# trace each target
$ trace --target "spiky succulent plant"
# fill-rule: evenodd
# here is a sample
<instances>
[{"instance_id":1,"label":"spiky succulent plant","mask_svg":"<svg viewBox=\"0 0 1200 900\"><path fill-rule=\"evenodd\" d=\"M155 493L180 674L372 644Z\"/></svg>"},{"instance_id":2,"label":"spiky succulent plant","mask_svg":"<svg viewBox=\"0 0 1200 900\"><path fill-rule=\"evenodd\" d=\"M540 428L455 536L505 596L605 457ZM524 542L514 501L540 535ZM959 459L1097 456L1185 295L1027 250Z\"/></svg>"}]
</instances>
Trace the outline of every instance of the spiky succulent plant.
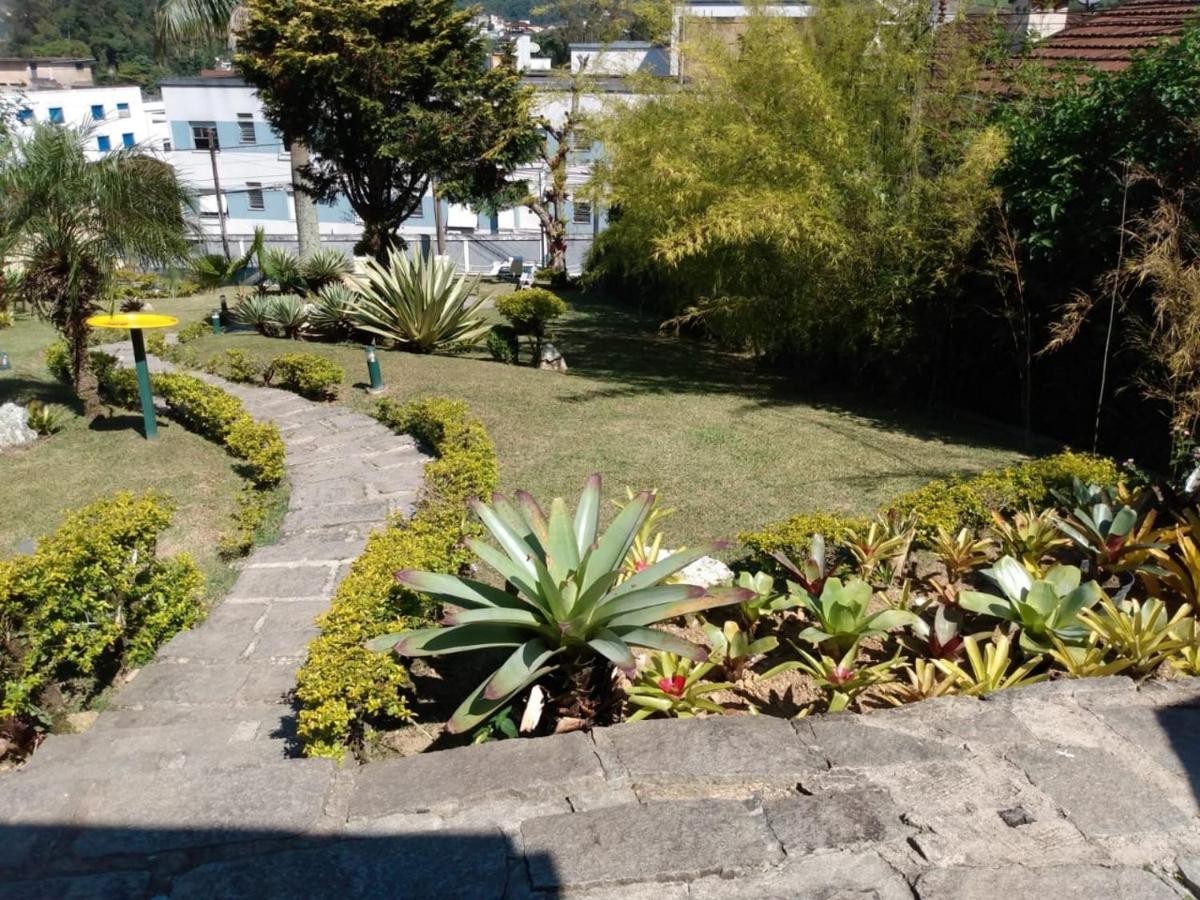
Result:
<instances>
[{"instance_id":1,"label":"spiky succulent plant","mask_svg":"<svg viewBox=\"0 0 1200 900\"><path fill-rule=\"evenodd\" d=\"M403 585L457 608L448 611L441 626L387 635L368 642L371 650L393 650L402 657L434 656L493 648L512 649L508 659L467 697L446 725L452 734L478 726L525 688L554 673L563 676L568 686L587 683L600 692L612 684L612 665L632 674L636 666L632 647L671 652L701 663L708 657L705 648L651 626L682 615L746 600L751 592L736 588L708 588L664 582L690 563L718 548L714 545L700 546L667 557L622 580L622 566L656 499L651 491L637 494L622 509L605 532L599 533L601 477L591 475L572 518L563 499L555 498L547 515L530 494L518 492L513 501L497 493L490 505L475 500L470 506L499 546L471 538L467 543L480 560L499 574L513 592L454 575L405 570L395 576ZM601 675L579 680L572 675L600 664Z\"/></svg>"}]
</instances>

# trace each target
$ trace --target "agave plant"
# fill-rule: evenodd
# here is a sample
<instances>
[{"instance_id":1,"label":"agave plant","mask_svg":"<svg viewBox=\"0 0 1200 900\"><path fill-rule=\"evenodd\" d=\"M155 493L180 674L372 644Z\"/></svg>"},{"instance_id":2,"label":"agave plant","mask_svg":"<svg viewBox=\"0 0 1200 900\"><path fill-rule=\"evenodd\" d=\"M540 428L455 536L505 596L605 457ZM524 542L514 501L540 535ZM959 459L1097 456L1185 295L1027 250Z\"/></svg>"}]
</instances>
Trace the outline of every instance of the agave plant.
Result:
<instances>
[{"instance_id":1,"label":"agave plant","mask_svg":"<svg viewBox=\"0 0 1200 900\"><path fill-rule=\"evenodd\" d=\"M487 334L490 325L476 314L484 298L471 299L478 280L457 275L452 261L419 254L411 258L402 253L394 253L386 267L373 260L367 262L365 273L358 281L360 297L354 313L355 324L360 329L380 336L414 352L427 353L449 345L471 343Z\"/></svg>"},{"instance_id":2,"label":"agave plant","mask_svg":"<svg viewBox=\"0 0 1200 900\"><path fill-rule=\"evenodd\" d=\"M1044 680L1049 676L1045 673L1034 675L1034 671L1042 661L1042 656L1033 656L1012 671L1011 642L1008 636L1002 635L988 642L981 653L977 638L970 636L964 639L965 654L969 669L952 660L937 659L932 662L942 673L954 679L958 692L972 696L980 696L1000 690L1036 683Z\"/></svg>"},{"instance_id":3,"label":"agave plant","mask_svg":"<svg viewBox=\"0 0 1200 900\"><path fill-rule=\"evenodd\" d=\"M749 593L736 588L708 589L686 584L665 584L669 577L715 548L703 546L676 553L623 580L621 569L638 532L654 505L654 495L645 491L626 504L603 535L599 532L600 477L591 475L572 518L563 499L555 498L547 515L530 494L519 492L514 502L497 493L489 506L475 500L470 506L499 546L470 538L467 543L474 553L505 580L514 593L453 575L406 570L396 574L400 584L453 606L439 627L386 635L368 643L372 650L393 650L402 657L433 656L492 648L511 648L510 657L465 699L446 726L453 733L469 730L484 721L525 688L551 675L558 714L593 722L611 707L613 665L631 673L635 668L632 646L674 653L700 663L709 655L703 647L649 626L686 614L744 601Z\"/></svg>"},{"instance_id":4,"label":"agave plant","mask_svg":"<svg viewBox=\"0 0 1200 900\"><path fill-rule=\"evenodd\" d=\"M319 249L300 263L300 271L304 282L309 292L318 293L327 286L339 283L351 270L351 264L347 257L339 251L331 248Z\"/></svg>"},{"instance_id":5,"label":"agave plant","mask_svg":"<svg viewBox=\"0 0 1200 900\"><path fill-rule=\"evenodd\" d=\"M992 511L993 524L989 532L999 545L1001 554L1015 558L1033 575L1041 575L1044 560L1057 550L1068 545L1069 541L1058 533L1055 510L1047 509L1037 512L1030 506L1027 512L1015 512L1010 521L996 511Z\"/></svg>"},{"instance_id":6,"label":"agave plant","mask_svg":"<svg viewBox=\"0 0 1200 900\"><path fill-rule=\"evenodd\" d=\"M265 233L262 228L256 228L252 243L242 256L231 260L220 254L209 254L192 260L191 275L203 289L212 289L235 284L241 281L255 257L261 258Z\"/></svg>"},{"instance_id":7,"label":"agave plant","mask_svg":"<svg viewBox=\"0 0 1200 900\"><path fill-rule=\"evenodd\" d=\"M308 304L298 296L285 294L268 298L269 319L273 327L288 338L297 338L308 324Z\"/></svg>"},{"instance_id":8,"label":"agave plant","mask_svg":"<svg viewBox=\"0 0 1200 900\"><path fill-rule=\"evenodd\" d=\"M959 596L960 606L966 610L1008 621L1021 629L1020 644L1024 650L1041 653L1050 651L1052 634L1067 644L1083 644L1088 631L1080 618L1080 612L1095 606L1103 594L1095 581L1081 583L1081 570L1072 566L1058 565L1050 568L1041 579L1035 580L1021 564L1011 557L1004 557L985 572L1003 592L1002 597L975 591L962 591Z\"/></svg>"},{"instance_id":9,"label":"agave plant","mask_svg":"<svg viewBox=\"0 0 1200 900\"><path fill-rule=\"evenodd\" d=\"M894 628L913 625L919 619L912 611L899 609L884 609L869 615L868 611L873 595L871 585L859 579L851 579L844 584L839 578L828 578L820 596L814 599L805 592L798 595L801 604L817 623L805 629L799 635L800 639L819 645L826 645L838 652L843 652L867 636L881 635Z\"/></svg>"},{"instance_id":10,"label":"agave plant","mask_svg":"<svg viewBox=\"0 0 1200 900\"><path fill-rule=\"evenodd\" d=\"M285 294L296 294L304 291L306 286L299 259L296 255L282 248L267 248L259 257L262 273L266 279L277 287L279 291Z\"/></svg>"},{"instance_id":11,"label":"agave plant","mask_svg":"<svg viewBox=\"0 0 1200 900\"><path fill-rule=\"evenodd\" d=\"M274 298L263 295L251 295L242 298L232 310L232 316L234 321L239 324L255 328L259 333L268 336L273 335L276 325L273 316Z\"/></svg>"},{"instance_id":12,"label":"agave plant","mask_svg":"<svg viewBox=\"0 0 1200 900\"><path fill-rule=\"evenodd\" d=\"M350 287L341 283L330 283L321 288L312 299L308 309L308 322L310 327L320 334L333 339L344 339L350 337L354 330L354 309L357 302L357 293Z\"/></svg>"},{"instance_id":13,"label":"agave plant","mask_svg":"<svg viewBox=\"0 0 1200 900\"><path fill-rule=\"evenodd\" d=\"M650 663L625 690L630 704L638 708L628 717L629 721L641 720L657 714L680 718L690 718L707 713L720 714L725 710L706 696L735 686L725 682L708 682L703 679L715 668L712 662L695 663L692 659L669 652L651 653Z\"/></svg>"}]
</instances>

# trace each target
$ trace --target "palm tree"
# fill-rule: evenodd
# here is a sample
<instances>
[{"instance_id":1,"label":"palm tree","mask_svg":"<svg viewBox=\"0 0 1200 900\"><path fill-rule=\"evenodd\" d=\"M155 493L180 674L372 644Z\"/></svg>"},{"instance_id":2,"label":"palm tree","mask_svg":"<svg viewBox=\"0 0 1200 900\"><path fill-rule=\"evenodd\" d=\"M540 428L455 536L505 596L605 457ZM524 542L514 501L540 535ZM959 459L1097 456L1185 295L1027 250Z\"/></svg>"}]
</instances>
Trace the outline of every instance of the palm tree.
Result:
<instances>
[{"instance_id":1,"label":"palm tree","mask_svg":"<svg viewBox=\"0 0 1200 900\"><path fill-rule=\"evenodd\" d=\"M13 135L0 162L0 257L15 262L21 273L17 289L21 297L59 330L69 345L73 388L91 415L99 406L95 380L88 372L88 316L99 310L118 260L166 264L184 259L190 248L183 210L194 207L193 197L179 183L171 167L136 148L122 148L93 159L84 150L86 131L42 122L27 133Z\"/></svg>"},{"instance_id":2,"label":"palm tree","mask_svg":"<svg viewBox=\"0 0 1200 900\"><path fill-rule=\"evenodd\" d=\"M156 12L156 39L161 53L163 48L181 45L193 40L214 40L227 39L231 51L236 47L236 35L245 12L240 0L160 0ZM307 259L320 248L320 238L315 201L304 189L303 168L310 162L307 147L294 139L290 144L290 164L300 258Z\"/></svg>"}]
</instances>

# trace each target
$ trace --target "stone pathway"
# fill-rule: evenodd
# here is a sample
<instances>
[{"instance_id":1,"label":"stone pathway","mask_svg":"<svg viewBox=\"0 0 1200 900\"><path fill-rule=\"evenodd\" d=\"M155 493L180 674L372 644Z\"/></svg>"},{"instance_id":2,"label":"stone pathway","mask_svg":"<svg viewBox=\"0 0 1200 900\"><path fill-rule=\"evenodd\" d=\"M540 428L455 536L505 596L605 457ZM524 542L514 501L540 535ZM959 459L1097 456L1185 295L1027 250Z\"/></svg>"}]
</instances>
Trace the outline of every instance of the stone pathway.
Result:
<instances>
[{"instance_id":1,"label":"stone pathway","mask_svg":"<svg viewBox=\"0 0 1200 900\"><path fill-rule=\"evenodd\" d=\"M950 698L859 717L846 714L794 721L745 717L650 721L536 740L500 742L339 770L327 760L254 761L235 752L153 769L94 745L68 765L34 767L0 781L0 897L436 897L511 898L569 896L592 898L878 898L882 900L1013 900L1055 898L1162 900L1200 895L1200 681L1136 686L1126 678L1043 684L979 699ZM225 727L236 711L199 707L158 723L158 729Z\"/></svg>"}]
</instances>

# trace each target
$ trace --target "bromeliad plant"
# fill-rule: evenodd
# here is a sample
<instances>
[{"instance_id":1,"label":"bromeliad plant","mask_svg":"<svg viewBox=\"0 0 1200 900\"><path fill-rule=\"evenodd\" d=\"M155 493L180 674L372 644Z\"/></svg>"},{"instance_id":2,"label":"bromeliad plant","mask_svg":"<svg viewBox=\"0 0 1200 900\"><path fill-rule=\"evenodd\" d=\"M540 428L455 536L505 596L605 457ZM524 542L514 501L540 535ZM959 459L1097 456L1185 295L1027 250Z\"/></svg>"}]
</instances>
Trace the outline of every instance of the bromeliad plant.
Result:
<instances>
[{"instance_id":1,"label":"bromeliad plant","mask_svg":"<svg viewBox=\"0 0 1200 900\"><path fill-rule=\"evenodd\" d=\"M1043 561L1056 551L1068 545L1069 541L1059 534L1054 510L1048 509L1037 512L1031 506L1028 511L1014 513L1010 521L997 511L992 511L993 524L989 532L999 545L1001 554L1017 559L1030 574L1040 576L1044 568Z\"/></svg>"},{"instance_id":2,"label":"bromeliad plant","mask_svg":"<svg viewBox=\"0 0 1200 900\"><path fill-rule=\"evenodd\" d=\"M735 582L737 586L750 592L753 596L739 605L739 611L745 621L750 635L754 634L763 618L772 613L799 606L799 600L789 593L780 593L776 589L774 580L770 574L762 571L756 573L740 572Z\"/></svg>"},{"instance_id":3,"label":"bromeliad plant","mask_svg":"<svg viewBox=\"0 0 1200 900\"><path fill-rule=\"evenodd\" d=\"M1081 645L1087 637L1087 629L1080 619L1080 613L1095 606L1103 595L1097 583L1092 581L1081 584L1081 572L1077 567L1058 565L1051 567L1041 579L1035 580L1018 561L1005 556L985 572L1003 592L1003 597L974 591L961 591L958 604L964 609L1010 622L1021 631L1020 646L1027 651L1046 654L1052 648L1051 635L1056 636L1066 644Z\"/></svg>"},{"instance_id":4,"label":"bromeliad plant","mask_svg":"<svg viewBox=\"0 0 1200 900\"><path fill-rule=\"evenodd\" d=\"M815 656L793 645L801 659L783 662L764 673L761 678L767 679L786 671L799 670L810 676L827 695L827 712L845 711L852 703L861 702L862 695L870 689L879 685L889 684L895 680L894 672L901 664L899 655L885 661L868 665L858 663L859 645L856 640L838 659L821 653ZM806 715L814 710L809 706L800 715Z\"/></svg>"},{"instance_id":5,"label":"bromeliad plant","mask_svg":"<svg viewBox=\"0 0 1200 900\"><path fill-rule=\"evenodd\" d=\"M995 547L995 542L989 537L977 537L969 528L963 528L956 534L952 534L940 525L932 548L938 559L944 566L951 583L956 582L969 571L988 562Z\"/></svg>"},{"instance_id":6,"label":"bromeliad plant","mask_svg":"<svg viewBox=\"0 0 1200 900\"><path fill-rule=\"evenodd\" d=\"M828 578L819 597L815 599L802 589L793 589L793 593L816 623L799 633L800 639L843 653L867 636L881 635L892 629L915 624L919 619L912 611L900 609L884 609L872 614L868 613L873 593L871 585L859 579L850 579L844 584L839 578Z\"/></svg>"},{"instance_id":7,"label":"bromeliad plant","mask_svg":"<svg viewBox=\"0 0 1200 900\"><path fill-rule=\"evenodd\" d=\"M758 657L770 652L778 647L778 639L773 636L766 636L753 641L747 633L742 631L737 621L730 619L720 627L715 624L707 622L701 624L710 648L709 662L720 666L728 678L737 681L741 679L749 665Z\"/></svg>"},{"instance_id":8,"label":"bromeliad plant","mask_svg":"<svg viewBox=\"0 0 1200 900\"><path fill-rule=\"evenodd\" d=\"M781 550L772 551L770 555L784 568L793 582L809 596L813 598L818 597L823 591L827 576L826 545L823 535L818 533L812 535L809 556L799 566Z\"/></svg>"},{"instance_id":9,"label":"bromeliad plant","mask_svg":"<svg viewBox=\"0 0 1200 900\"><path fill-rule=\"evenodd\" d=\"M1069 517L1058 519L1057 527L1091 562L1100 572L1115 573L1135 571L1144 568L1153 550L1161 549L1162 545L1151 540L1156 513L1153 509L1143 517L1130 505L1117 506L1103 493L1100 499L1088 508L1076 507Z\"/></svg>"},{"instance_id":10,"label":"bromeliad plant","mask_svg":"<svg viewBox=\"0 0 1200 900\"><path fill-rule=\"evenodd\" d=\"M703 680L715 667L713 662L697 662L670 652L656 652L651 655L649 664L626 689L630 704L638 708L628 717L628 721L637 721L657 714L680 718L689 718L708 713L723 714L724 708L706 697L715 692L732 688L733 684L722 682L708 682Z\"/></svg>"},{"instance_id":11,"label":"bromeliad plant","mask_svg":"<svg viewBox=\"0 0 1200 900\"><path fill-rule=\"evenodd\" d=\"M1131 599L1118 604L1103 596L1097 609L1082 610L1079 617L1082 624L1098 641L1110 657L1127 661L1134 674L1144 676L1152 673L1167 659L1186 645L1190 606L1185 603L1168 618L1166 606L1154 597L1141 602Z\"/></svg>"},{"instance_id":12,"label":"bromeliad plant","mask_svg":"<svg viewBox=\"0 0 1200 900\"><path fill-rule=\"evenodd\" d=\"M902 570L916 532L917 520L916 515L903 516L895 511L880 515L869 526L865 532L851 531L845 541L845 546L856 561L860 576L869 582L878 574L882 582L890 584L896 574Z\"/></svg>"},{"instance_id":13,"label":"bromeliad plant","mask_svg":"<svg viewBox=\"0 0 1200 900\"><path fill-rule=\"evenodd\" d=\"M467 697L446 725L450 733L460 733L481 724L524 689L547 678L554 710L561 716L592 722L610 715L614 666L631 673L635 667L632 646L670 652L700 663L708 657L705 648L649 626L686 614L744 601L750 592L735 588L707 589L691 585L665 583L676 572L715 549L711 544L676 553L624 579L623 564L638 533L654 506L654 494L643 491L626 504L603 535L599 529L601 477L590 476L572 519L562 498L553 500L548 516L529 493L518 492L514 502L497 493L490 506L476 500L470 505L499 546L473 538L466 541L471 550L506 581L513 593L458 576L407 570L396 574L400 584L458 608L445 615L442 626L383 636L366 645L377 652L392 649L402 657L432 656L494 648L511 649L509 658Z\"/></svg>"},{"instance_id":14,"label":"bromeliad plant","mask_svg":"<svg viewBox=\"0 0 1200 900\"><path fill-rule=\"evenodd\" d=\"M958 692L972 696L980 696L1000 690L1036 683L1047 679L1047 674L1032 675L1034 671L1042 661L1042 656L1032 656L1012 671L1011 642L1008 636L1002 635L987 643L982 652L974 635L964 639L966 658L969 668L965 668L952 660L937 659L932 662L942 673L954 679Z\"/></svg>"}]
</instances>

